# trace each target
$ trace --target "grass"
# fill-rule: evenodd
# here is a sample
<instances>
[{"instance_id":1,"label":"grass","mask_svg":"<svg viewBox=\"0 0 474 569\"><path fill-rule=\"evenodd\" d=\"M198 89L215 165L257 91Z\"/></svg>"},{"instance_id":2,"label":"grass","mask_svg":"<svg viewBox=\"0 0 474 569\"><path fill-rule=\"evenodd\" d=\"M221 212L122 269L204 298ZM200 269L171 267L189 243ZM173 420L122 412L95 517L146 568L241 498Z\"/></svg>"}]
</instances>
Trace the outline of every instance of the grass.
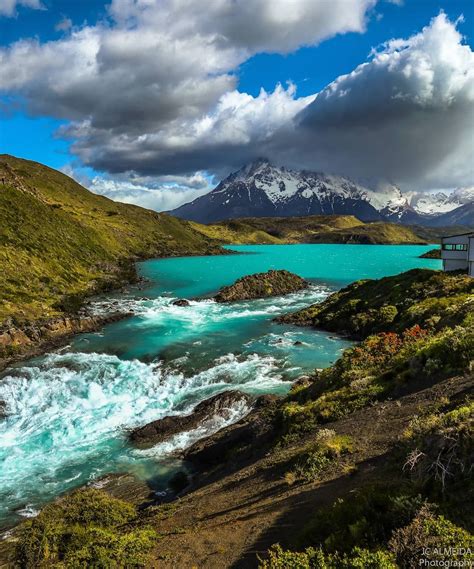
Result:
<instances>
[{"instance_id":1,"label":"grass","mask_svg":"<svg viewBox=\"0 0 474 569\"><path fill-rule=\"evenodd\" d=\"M427 241L415 233L411 228L395 224L379 222L375 223L364 223L352 215L317 215L302 217L244 218L224 221L208 225L195 224L196 230L213 239L219 240L223 243L244 244L323 243L400 244L423 244Z\"/></svg>"},{"instance_id":2,"label":"grass","mask_svg":"<svg viewBox=\"0 0 474 569\"><path fill-rule=\"evenodd\" d=\"M0 324L11 318L16 325L61 314L67 306L69 300L114 286L119 282L129 279L133 271L130 260L142 258L212 253L219 252L217 245L187 222L135 206L116 202L90 192L64 174L37 163L4 155L0 157L0 177L6 181L0 188L0 262L2 269L0 276Z\"/></svg>"}]
</instances>

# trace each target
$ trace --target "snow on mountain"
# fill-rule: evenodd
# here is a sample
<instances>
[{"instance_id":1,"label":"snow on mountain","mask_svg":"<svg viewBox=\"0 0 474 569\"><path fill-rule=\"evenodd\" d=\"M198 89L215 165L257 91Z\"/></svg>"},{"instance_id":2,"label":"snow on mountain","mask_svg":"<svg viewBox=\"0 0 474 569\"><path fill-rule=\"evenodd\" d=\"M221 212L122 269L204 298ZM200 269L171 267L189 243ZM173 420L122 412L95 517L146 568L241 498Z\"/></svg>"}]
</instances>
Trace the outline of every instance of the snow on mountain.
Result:
<instances>
[{"instance_id":1,"label":"snow on mountain","mask_svg":"<svg viewBox=\"0 0 474 569\"><path fill-rule=\"evenodd\" d=\"M474 186L466 188L458 188L450 193L441 192L433 193L413 193L409 195L409 202L413 209L422 215L435 216L450 212L463 205L474 202Z\"/></svg>"},{"instance_id":2,"label":"snow on mountain","mask_svg":"<svg viewBox=\"0 0 474 569\"><path fill-rule=\"evenodd\" d=\"M472 201L473 188L458 190L450 195L441 192L437 194L403 194L397 186L388 183L367 187L340 176L308 171L298 171L272 165L267 159L258 159L230 175L209 193L170 212L178 217L206 223L219 220L239 217L294 216L339 214L344 215L354 215L363 221L373 221L382 220L403 223L422 223L425 218L454 210L462 204L462 200Z\"/></svg>"}]
</instances>

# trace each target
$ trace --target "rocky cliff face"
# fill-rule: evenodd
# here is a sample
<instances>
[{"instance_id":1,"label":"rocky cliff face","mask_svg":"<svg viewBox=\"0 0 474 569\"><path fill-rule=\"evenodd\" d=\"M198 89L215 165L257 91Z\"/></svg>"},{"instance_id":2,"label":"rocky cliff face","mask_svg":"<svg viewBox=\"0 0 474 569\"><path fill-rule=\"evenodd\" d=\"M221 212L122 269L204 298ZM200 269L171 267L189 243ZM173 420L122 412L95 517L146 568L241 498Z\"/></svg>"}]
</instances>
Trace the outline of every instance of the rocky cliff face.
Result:
<instances>
[{"instance_id":1,"label":"rocky cliff face","mask_svg":"<svg viewBox=\"0 0 474 569\"><path fill-rule=\"evenodd\" d=\"M19 358L32 357L40 353L44 350L58 345L67 338L75 334L94 331L106 324L125 317L129 314L116 312L103 316L96 315L66 316L57 318L23 327L15 326L12 321L8 321L0 330L0 369Z\"/></svg>"},{"instance_id":2,"label":"rocky cliff face","mask_svg":"<svg viewBox=\"0 0 474 569\"><path fill-rule=\"evenodd\" d=\"M243 277L239 279L232 285L222 288L215 297L216 302L225 302L263 298L283 295L299 291L308 287L308 283L303 279L297 275L285 270L271 270L265 273L259 273Z\"/></svg>"}]
</instances>

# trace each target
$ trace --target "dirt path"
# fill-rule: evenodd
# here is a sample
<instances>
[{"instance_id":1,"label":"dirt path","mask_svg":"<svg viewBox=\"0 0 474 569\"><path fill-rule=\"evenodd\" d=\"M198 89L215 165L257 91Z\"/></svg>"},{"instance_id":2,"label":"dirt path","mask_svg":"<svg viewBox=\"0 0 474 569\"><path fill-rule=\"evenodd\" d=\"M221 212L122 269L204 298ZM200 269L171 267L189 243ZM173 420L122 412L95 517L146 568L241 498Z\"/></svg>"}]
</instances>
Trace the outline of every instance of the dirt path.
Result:
<instances>
[{"instance_id":1,"label":"dirt path","mask_svg":"<svg viewBox=\"0 0 474 569\"><path fill-rule=\"evenodd\" d=\"M262 555L272 543L290 544L299 532L307 517L320 507L331 504L337 497L345 495L353 489L379 479L386 459L412 417L444 397L462 399L473 389L474 376L448 379L432 387L419 390L393 401L384 401L327 426L342 434L349 434L355 442L355 451L333 471L327 473L325 478L318 482L289 486L283 479L292 457L300 451L303 444L266 456L254 463L188 494L176 504L174 513L167 518L153 524L162 536L157 547L152 567L180 569L252 569L258 566L257 555ZM355 474L344 474L344 466L356 466Z\"/></svg>"}]
</instances>

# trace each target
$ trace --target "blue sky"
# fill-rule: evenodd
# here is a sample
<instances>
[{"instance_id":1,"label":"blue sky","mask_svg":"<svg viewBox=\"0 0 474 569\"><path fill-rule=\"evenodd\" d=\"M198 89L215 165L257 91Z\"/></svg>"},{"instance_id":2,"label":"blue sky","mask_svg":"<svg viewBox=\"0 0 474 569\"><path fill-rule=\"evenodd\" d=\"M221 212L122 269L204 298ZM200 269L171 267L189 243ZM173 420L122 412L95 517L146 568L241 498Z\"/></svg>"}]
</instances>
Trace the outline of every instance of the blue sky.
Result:
<instances>
[{"instance_id":1,"label":"blue sky","mask_svg":"<svg viewBox=\"0 0 474 569\"><path fill-rule=\"evenodd\" d=\"M238 79L226 90L231 92L233 86L241 93L247 93L257 101L261 87L271 94L280 82L286 90L289 81L296 87L296 94L290 97L301 101L319 92L340 76L349 73L368 60L371 50L394 38L409 38L418 33L442 10L463 37L462 43L473 47L474 3L470 0L406 0L402 3L381 1L365 11L364 17L367 23L365 31L333 33L326 39L314 41L317 45L306 47L282 47L279 53L265 53L265 47L249 50L251 54L227 66L225 73ZM147 163L130 161L130 168L122 172L116 165L117 147L113 159L109 155L99 159L90 157L98 152L96 142L83 141L77 130L68 128L73 122L87 118L87 112L70 109L57 113L54 104L42 104L41 98L52 97L45 86L43 91L37 89L38 80L33 78L29 84L26 79L22 88L11 88L0 91L2 104L2 124L0 134L0 151L39 161L56 168L72 165L93 178L96 172L102 175L141 185L142 189L165 176L191 175L193 171L210 171L218 176L237 164L223 158L206 168L206 158L185 152L177 159L174 155L168 159L169 171L161 167L155 169ZM108 3L97 0L42 0L43 10L18 5L14 17L0 16L0 44L4 50L19 40L34 39L41 47L53 42L66 42L71 33L68 24L69 19L74 29L101 26L111 29L118 25L108 10ZM160 120L154 131L143 127L141 132L133 127L133 136L137 139L144 135L156 138L156 132L162 132L163 124ZM108 133L114 132L114 141L120 136L113 125L107 124ZM247 149L242 152L242 161L252 156L252 152ZM206 71L208 78L222 72ZM203 106L203 113L214 112ZM93 135L102 140L103 132ZM447 186L444 178L439 185ZM158 26L155 31L158 35L161 31ZM71 72L75 64L71 60ZM79 144L71 147L79 138Z\"/></svg>"}]
</instances>

